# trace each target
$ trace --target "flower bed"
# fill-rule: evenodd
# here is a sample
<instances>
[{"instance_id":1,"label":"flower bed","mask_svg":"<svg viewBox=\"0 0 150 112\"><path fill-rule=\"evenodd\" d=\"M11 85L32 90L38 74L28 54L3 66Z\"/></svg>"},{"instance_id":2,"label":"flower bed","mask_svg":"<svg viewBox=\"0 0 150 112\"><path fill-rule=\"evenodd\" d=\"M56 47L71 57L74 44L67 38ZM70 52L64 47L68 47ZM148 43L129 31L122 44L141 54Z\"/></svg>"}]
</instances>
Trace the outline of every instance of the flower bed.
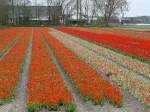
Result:
<instances>
[{"instance_id":1,"label":"flower bed","mask_svg":"<svg viewBox=\"0 0 150 112\"><path fill-rule=\"evenodd\" d=\"M29 39L30 32L31 31L27 30L24 35L23 35L21 39L12 49L4 58L4 59L0 61L0 102L2 103L9 100L15 96L16 86L19 79L19 75L21 71L21 65L24 59L25 54L27 47Z\"/></svg>"},{"instance_id":2,"label":"flower bed","mask_svg":"<svg viewBox=\"0 0 150 112\"><path fill-rule=\"evenodd\" d=\"M0 33L0 52L2 52L4 48L10 44L14 39L15 41L15 37L16 39L17 37L20 33L21 31L22 33L21 29L15 28L9 28L5 30ZM22 29L23 31L23 28Z\"/></svg>"},{"instance_id":3,"label":"flower bed","mask_svg":"<svg viewBox=\"0 0 150 112\"><path fill-rule=\"evenodd\" d=\"M146 29L141 30L143 29L141 29L137 30L139 29L134 30L136 29L129 29L125 28L127 29L115 28L100 28L96 27L98 28L94 27L87 27L89 28L85 27L70 27L72 28L84 31L87 31L100 34L110 34L123 36L127 36L135 38L150 39L149 36L150 38L150 33L149 33L147 28L147 32Z\"/></svg>"},{"instance_id":4,"label":"flower bed","mask_svg":"<svg viewBox=\"0 0 150 112\"><path fill-rule=\"evenodd\" d=\"M47 48L39 34L40 30L41 29L35 29L34 33L33 42L32 60L31 61L28 86L28 99L27 104L28 102L28 108L29 112L38 111L40 111L41 108L45 108L49 110L56 110L60 107L58 106L64 105L66 108L66 110L70 109L73 110L68 112L73 112L75 109L72 96L70 92L64 83L63 79L59 73L51 57Z\"/></svg>"},{"instance_id":5,"label":"flower bed","mask_svg":"<svg viewBox=\"0 0 150 112\"><path fill-rule=\"evenodd\" d=\"M85 61L95 68L98 71L108 74L110 74L110 78L114 81L119 85L120 85L125 89L129 90L130 93L136 97L142 102L143 102L148 105L150 105L150 101L149 100L150 94L148 90L149 85L150 87L150 83L149 79L145 78L142 76L117 64L112 61L111 61L104 57L97 55L92 51L87 49L76 42L70 41L70 39L63 35L62 36L57 33L58 36L54 35L54 38L58 39L61 42L68 48L70 49ZM125 59L124 61L126 61Z\"/></svg>"},{"instance_id":6,"label":"flower bed","mask_svg":"<svg viewBox=\"0 0 150 112\"><path fill-rule=\"evenodd\" d=\"M54 50L54 51L58 57L59 60L68 75L75 85L76 87L84 98L88 100L92 100L94 103L99 104L103 103L104 99L110 102L115 105L120 106L122 103L122 96L120 91L119 88L112 83L107 80L100 75L83 61L82 61L72 52L61 43L53 37L49 35L47 30L44 30L43 33L47 40L49 44Z\"/></svg>"},{"instance_id":7,"label":"flower bed","mask_svg":"<svg viewBox=\"0 0 150 112\"><path fill-rule=\"evenodd\" d=\"M64 32L70 33L72 34L88 40L95 42L101 43L105 45L113 47L113 48L121 50L121 51L141 57L146 58L150 58L150 46L149 42L150 42L149 40L140 39L136 38L132 38L125 36L120 36L109 34L98 34L90 32L83 31L75 29L68 28L64 27L59 27L55 28L57 29Z\"/></svg>"},{"instance_id":8,"label":"flower bed","mask_svg":"<svg viewBox=\"0 0 150 112\"><path fill-rule=\"evenodd\" d=\"M88 50L89 50L96 54L95 55L104 57L113 62L114 62L123 67L136 72L139 74L143 75L142 76L150 78L150 65L146 64L141 62L120 54L119 54L108 49L94 44L84 40L67 34L59 31L54 30L53 33L55 35L60 34L61 38L62 36L63 38L62 40L60 37L61 41L66 40L65 42L69 42L73 43L72 42L77 44L83 47Z\"/></svg>"}]
</instances>

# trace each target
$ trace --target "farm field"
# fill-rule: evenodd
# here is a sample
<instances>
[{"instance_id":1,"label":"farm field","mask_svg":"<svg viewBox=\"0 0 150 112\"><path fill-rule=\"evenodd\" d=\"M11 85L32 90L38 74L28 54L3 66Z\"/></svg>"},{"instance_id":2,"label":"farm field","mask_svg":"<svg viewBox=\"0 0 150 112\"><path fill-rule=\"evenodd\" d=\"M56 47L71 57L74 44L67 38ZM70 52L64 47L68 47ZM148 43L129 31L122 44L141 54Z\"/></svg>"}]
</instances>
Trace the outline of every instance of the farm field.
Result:
<instances>
[{"instance_id":1,"label":"farm field","mask_svg":"<svg viewBox=\"0 0 150 112\"><path fill-rule=\"evenodd\" d=\"M149 45L150 41L149 39L142 38L138 38L135 36L132 37L132 35L130 36L126 36L129 35L131 33L135 35L137 34L134 32L123 30L125 31L119 30L114 31L110 29L109 29L105 31L103 29L102 31L97 29L96 30L94 33L94 29L87 29L87 30L84 28L78 28L60 27L56 28L56 29L79 37L92 42L96 44L101 46L106 47L118 53L119 53L130 56L131 57L147 63L150 63L150 49L149 51L150 43ZM138 36L142 36L143 38L143 34L139 34L137 33ZM147 35L148 38L150 36L149 32ZM124 37L123 33L124 34L123 32L127 33L126 34ZM117 32L117 34L114 33ZM146 34L145 32L145 34L144 37ZM134 38L135 37L137 38Z\"/></svg>"},{"instance_id":2,"label":"farm field","mask_svg":"<svg viewBox=\"0 0 150 112\"><path fill-rule=\"evenodd\" d=\"M131 31L120 29L103 29L93 28L71 27L7 27L9 28L0 29L0 112L150 112L150 43L149 32L140 33L136 31ZM113 32L119 32L116 34Z\"/></svg>"},{"instance_id":3,"label":"farm field","mask_svg":"<svg viewBox=\"0 0 150 112\"><path fill-rule=\"evenodd\" d=\"M150 30L148 29L142 29L128 28L104 28L90 27L89 28L83 27L72 27L72 28L81 30L86 31L87 31L100 34L106 34L104 33L111 34L120 35L124 36L128 36L132 37L139 38L149 39L150 37Z\"/></svg>"}]
</instances>

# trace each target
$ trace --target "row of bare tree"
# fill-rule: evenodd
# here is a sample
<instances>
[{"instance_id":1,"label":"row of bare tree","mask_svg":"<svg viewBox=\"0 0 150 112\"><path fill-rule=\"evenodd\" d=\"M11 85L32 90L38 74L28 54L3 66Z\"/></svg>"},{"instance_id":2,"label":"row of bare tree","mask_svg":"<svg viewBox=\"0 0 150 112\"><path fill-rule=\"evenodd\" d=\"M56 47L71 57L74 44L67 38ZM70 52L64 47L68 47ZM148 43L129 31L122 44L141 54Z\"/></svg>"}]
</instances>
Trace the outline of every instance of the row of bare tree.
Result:
<instances>
[{"instance_id":1,"label":"row of bare tree","mask_svg":"<svg viewBox=\"0 0 150 112\"><path fill-rule=\"evenodd\" d=\"M46 1L42 0L46 3L43 4L49 6L48 10L49 20L50 20L52 14L51 13L57 14L57 10L54 10L50 7L53 6L61 6L62 8L62 16L60 17L63 22L63 23L67 23L71 18L71 17L75 19L78 23L79 24L83 19L88 21L90 20L94 20L94 18L101 18L102 21L106 24L108 24L111 17L115 17L118 16L120 17L124 15L124 14L128 9L128 4L127 0L44 0ZM27 15L25 14L29 12L28 11L25 7L32 4L30 3L34 3L34 5L38 5L37 2L39 0L0 0L0 18L2 17L6 17L9 15L10 11L8 11L8 8L11 9L11 16L15 16L15 13L19 13L20 10L15 11L14 6L19 6L17 7L23 8L23 15ZM17 22L17 20L12 20L13 23ZM43 3L42 1L41 5ZM23 7L20 7L21 6Z\"/></svg>"},{"instance_id":2,"label":"row of bare tree","mask_svg":"<svg viewBox=\"0 0 150 112\"><path fill-rule=\"evenodd\" d=\"M69 20L71 16L75 16L77 21L77 22L81 22L84 19L88 20L86 21L93 20L95 19L93 18L101 18L102 22L103 22L107 25L112 17L123 17L126 11L128 11L128 1L126 0L47 0L47 5L50 6L54 5L55 6L62 6L62 15L63 20ZM51 13L51 10L49 10L49 13Z\"/></svg>"}]
</instances>

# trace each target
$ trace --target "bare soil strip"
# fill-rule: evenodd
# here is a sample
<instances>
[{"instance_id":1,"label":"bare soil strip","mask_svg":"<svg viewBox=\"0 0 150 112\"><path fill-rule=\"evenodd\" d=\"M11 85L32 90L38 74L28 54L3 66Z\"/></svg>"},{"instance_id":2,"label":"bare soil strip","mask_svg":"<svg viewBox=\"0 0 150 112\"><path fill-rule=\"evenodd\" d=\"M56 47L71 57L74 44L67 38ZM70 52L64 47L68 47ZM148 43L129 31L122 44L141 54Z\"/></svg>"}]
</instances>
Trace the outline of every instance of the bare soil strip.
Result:
<instances>
[{"instance_id":1,"label":"bare soil strip","mask_svg":"<svg viewBox=\"0 0 150 112\"><path fill-rule=\"evenodd\" d=\"M69 78L67 76L64 70L60 65L59 61L57 57L54 53L52 49L48 44L46 40L44 39L46 45L51 55L53 60L56 65L56 66L58 69L64 80L64 81L68 88L71 92L75 101L77 108L77 112L100 112L100 110L95 108L91 103L87 102L87 103L81 100L81 98L75 87L71 82Z\"/></svg>"},{"instance_id":2,"label":"bare soil strip","mask_svg":"<svg viewBox=\"0 0 150 112\"><path fill-rule=\"evenodd\" d=\"M23 66L20 80L18 84L17 90L16 101L14 107L10 112L27 112L26 107L27 91L28 76L30 63L31 62L32 46L32 35L31 35L28 49L27 50L26 57L25 55L25 60Z\"/></svg>"},{"instance_id":3,"label":"bare soil strip","mask_svg":"<svg viewBox=\"0 0 150 112\"><path fill-rule=\"evenodd\" d=\"M100 108L99 112L149 112L150 110L150 108L149 107L145 107L145 105L140 102L140 101L130 94L125 90L122 90L122 91L124 98L123 103L123 107L119 108L112 107L111 105L107 104L106 104L102 107ZM55 37L57 36L59 39L60 34L55 34L50 32L50 34L51 34ZM107 74L102 72L101 73L102 74ZM87 64L91 62L86 62ZM99 73L101 72L100 71L98 71ZM67 47L65 44L64 45Z\"/></svg>"},{"instance_id":4,"label":"bare soil strip","mask_svg":"<svg viewBox=\"0 0 150 112\"><path fill-rule=\"evenodd\" d=\"M6 56L8 52L12 49L22 36L23 34L23 32L21 33L8 45L4 48L2 52L0 52L0 60L2 60L5 56L5 54Z\"/></svg>"},{"instance_id":5,"label":"bare soil strip","mask_svg":"<svg viewBox=\"0 0 150 112\"><path fill-rule=\"evenodd\" d=\"M11 110L14 106L14 104L12 103L10 104L6 104L0 107L0 112L13 112Z\"/></svg>"}]
</instances>

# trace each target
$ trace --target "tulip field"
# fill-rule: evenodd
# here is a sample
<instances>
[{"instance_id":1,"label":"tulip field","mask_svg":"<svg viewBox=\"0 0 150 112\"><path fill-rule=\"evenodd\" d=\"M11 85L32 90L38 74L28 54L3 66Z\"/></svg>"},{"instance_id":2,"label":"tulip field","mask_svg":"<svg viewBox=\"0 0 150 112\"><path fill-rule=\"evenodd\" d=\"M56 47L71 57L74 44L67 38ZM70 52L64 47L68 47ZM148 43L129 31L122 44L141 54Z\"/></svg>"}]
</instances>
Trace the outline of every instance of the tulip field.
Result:
<instances>
[{"instance_id":1,"label":"tulip field","mask_svg":"<svg viewBox=\"0 0 150 112\"><path fill-rule=\"evenodd\" d=\"M138 56L139 58L143 58L148 59L150 58L150 41L149 39L133 38L132 38L128 36L123 36L111 34L105 34L107 33L101 34L99 34L87 31L84 30L84 31L77 28L75 29L76 28L71 28L57 27L59 28L55 28L61 31L63 31L80 37L90 41L98 43L103 44L110 47L118 50L129 54L133 56L131 57Z\"/></svg>"},{"instance_id":2,"label":"tulip field","mask_svg":"<svg viewBox=\"0 0 150 112\"><path fill-rule=\"evenodd\" d=\"M15 94L15 89L17 82L19 79L19 66L23 60L25 53L25 51L28 45L28 37L30 33L30 32L25 29L24 30L24 34L20 40L17 41L20 41L16 43L16 44L11 50L5 57L5 58L0 60L0 99L3 100L7 100L12 98ZM11 32L10 33L11 35ZM2 44L3 46L3 43ZM4 44L5 46L5 43Z\"/></svg>"},{"instance_id":3,"label":"tulip field","mask_svg":"<svg viewBox=\"0 0 150 112\"><path fill-rule=\"evenodd\" d=\"M150 34L146 33L138 34L138 36L132 36L137 33L131 31L126 33L127 35L122 34L121 30L117 30L120 34L115 34L113 30L107 30L100 33L98 29L92 28L89 29L80 27L7 27L9 28L0 29L0 112L150 112L150 41L148 37Z\"/></svg>"}]
</instances>

